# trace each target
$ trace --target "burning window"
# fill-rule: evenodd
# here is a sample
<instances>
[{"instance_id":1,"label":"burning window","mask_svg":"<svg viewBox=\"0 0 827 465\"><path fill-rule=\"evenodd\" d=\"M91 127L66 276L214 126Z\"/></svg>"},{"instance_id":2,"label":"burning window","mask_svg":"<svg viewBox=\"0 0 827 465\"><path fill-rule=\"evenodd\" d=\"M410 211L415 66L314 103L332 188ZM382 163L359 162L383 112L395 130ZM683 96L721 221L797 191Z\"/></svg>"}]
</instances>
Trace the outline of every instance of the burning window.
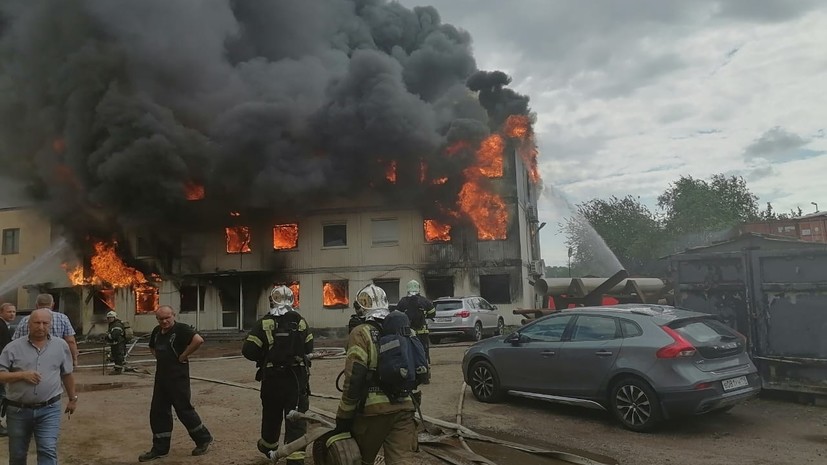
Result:
<instances>
[{"instance_id":1,"label":"burning window","mask_svg":"<svg viewBox=\"0 0 827 465\"><path fill-rule=\"evenodd\" d=\"M510 281L510 277L506 274L499 274L497 275L483 275L479 276L480 284L480 295L490 303L497 304L511 304Z\"/></svg>"},{"instance_id":2,"label":"burning window","mask_svg":"<svg viewBox=\"0 0 827 465\"><path fill-rule=\"evenodd\" d=\"M505 203L498 195L487 192L475 179L465 183L459 194L459 199L458 203L461 210L470 217L477 230L478 240L505 240L508 221L508 214Z\"/></svg>"},{"instance_id":3,"label":"burning window","mask_svg":"<svg viewBox=\"0 0 827 465\"><path fill-rule=\"evenodd\" d=\"M251 241L250 228L246 226L236 226L234 227L228 227L225 229L226 241L226 249L227 253L251 253L250 243Z\"/></svg>"},{"instance_id":4,"label":"burning window","mask_svg":"<svg viewBox=\"0 0 827 465\"><path fill-rule=\"evenodd\" d=\"M297 248L298 244L298 224L280 224L273 227L273 246L274 250L288 250Z\"/></svg>"},{"instance_id":5,"label":"burning window","mask_svg":"<svg viewBox=\"0 0 827 465\"><path fill-rule=\"evenodd\" d=\"M135 311L136 314L145 314L154 312L159 307L159 290L155 287L151 285L141 285L134 288L136 306Z\"/></svg>"},{"instance_id":6,"label":"burning window","mask_svg":"<svg viewBox=\"0 0 827 465\"><path fill-rule=\"evenodd\" d=\"M491 178L498 178L503 176L503 152L505 145L504 139L498 134L492 134L482 142L477 152L477 161L480 172L485 176Z\"/></svg>"},{"instance_id":7,"label":"burning window","mask_svg":"<svg viewBox=\"0 0 827 465\"><path fill-rule=\"evenodd\" d=\"M397 179L397 161L392 159L386 168L385 176L388 182L395 184Z\"/></svg>"},{"instance_id":8,"label":"burning window","mask_svg":"<svg viewBox=\"0 0 827 465\"><path fill-rule=\"evenodd\" d=\"M300 306L300 284L297 282L293 282L289 284L288 283L288 287L292 290L294 297L294 307L299 308Z\"/></svg>"},{"instance_id":9,"label":"burning window","mask_svg":"<svg viewBox=\"0 0 827 465\"><path fill-rule=\"evenodd\" d=\"M371 225L372 239L372 245L394 245L398 244L399 238L398 220L395 218L390 219L372 219Z\"/></svg>"},{"instance_id":10,"label":"burning window","mask_svg":"<svg viewBox=\"0 0 827 465\"><path fill-rule=\"evenodd\" d=\"M347 246L347 229L346 224L329 224L323 226L323 246L328 247Z\"/></svg>"},{"instance_id":11,"label":"burning window","mask_svg":"<svg viewBox=\"0 0 827 465\"><path fill-rule=\"evenodd\" d=\"M349 306L348 291L348 280L338 280L334 281L323 281L323 304L324 308L346 308Z\"/></svg>"},{"instance_id":12,"label":"burning window","mask_svg":"<svg viewBox=\"0 0 827 465\"><path fill-rule=\"evenodd\" d=\"M451 226L432 219L427 219L423 221L424 233L426 242L449 242L451 238L450 234L451 230Z\"/></svg>"},{"instance_id":13,"label":"burning window","mask_svg":"<svg viewBox=\"0 0 827 465\"><path fill-rule=\"evenodd\" d=\"M101 315L106 313L111 310L115 310L115 293L114 289L100 289L95 291L93 305L93 313L97 315Z\"/></svg>"},{"instance_id":14,"label":"burning window","mask_svg":"<svg viewBox=\"0 0 827 465\"><path fill-rule=\"evenodd\" d=\"M184 184L185 194L186 199L192 201L197 200L201 200L205 198L205 191L204 186L191 181L189 181Z\"/></svg>"}]
</instances>

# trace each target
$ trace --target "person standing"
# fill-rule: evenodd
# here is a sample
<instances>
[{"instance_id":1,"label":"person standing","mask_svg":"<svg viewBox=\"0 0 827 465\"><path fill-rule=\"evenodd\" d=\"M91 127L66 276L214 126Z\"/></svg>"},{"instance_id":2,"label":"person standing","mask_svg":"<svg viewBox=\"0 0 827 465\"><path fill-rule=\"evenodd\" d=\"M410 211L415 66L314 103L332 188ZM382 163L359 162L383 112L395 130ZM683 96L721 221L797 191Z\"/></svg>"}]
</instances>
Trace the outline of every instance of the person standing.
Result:
<instances>
[{"instance_id":1,"label":"person standing","mask_svg":"<svg viewBox=\"0 0 827 465\"><path fill-rule=\"evenodd\" d=\"M110 347L110 353L114 368L111 374L116 375L120 375L124 369L126 350L126 331L123 323L118 318L116 311L109 311L106 315L108 326L108 330L106 336L106 341Z\"/></svg>"},{"instance_id":2,"label":"person standing","mask_svg":"<svg viewBox=\"0 0 827 465\"><path fill-rule=\"evenodd\" d=\"M52 313L51 335L64 339L67 343L70 349L74 366L76 367L78 363L78 349L75 335L76 333L68 317L62 313L53 311L54 303L54 298L51 294L43 293L36 296L36 309L46 308ZM16 329L12 339L18 339L28 334L28 323L29 315L21 320Z\"/></svg>"},{"instance_id":3,"label":"person standing","mask_svg":"<svg viewBox=\"0 0 827 465\"><path fill-rule=\"evenodd\" d=\"M172 409L174 408L177 416L184 425L196 446L192 451L192 455L197 456L205 454L213 440L212 435L203 423L191 402L191 391L188 359L205 341L191 326L175 321L175 313L171 306L162 305L155 312L158 325L153 330L150 337L149 348L156 360L155 379L150 411L150 424L153 435L153 444L151 450L139 456L139 461L144 462L164 457L169 453L173 424Z\"/></svg>"},{"instance_id":4,"label":"person standing","mask_svg":"<svg viewBox=\"0 0 827 465\"><path fill-rule=\"evenodd\" d=\"M78 398L75 389L72 356L67 343L62 339L50 335L52 313L44 307L32 312L27 322L28 326L27 337L14 340L9 343L0 355L0 382L7 383L7 393L3 403L7 416L9 443L9 465L26 465L29 444L33 435L36 443L38 465L54 465L58 463L57 446L60 429L61 395L64 387L69 397L65 412L71 415L76 409Z\"/></svg>"},{"instance_id":5,"label":"person standing","mask_svg":"<svg viewBox=\"0 0 827 465\"><path fill-rule=\"evenodd\" d=\"M12 323L16 315L16 305L9 303L3 303L0 307L0 353L11 341L11 334L8 325ZM0 383L0 404L5 397L5 388L4 384ZM7 432L6 427L0 425L0 437L4 437L7 436Z\"/></svg>"},{"instance_id":6,"label":"person standing","mask_svg":"<svg viewBox=\"0 0 827 465\"><path fill-rule=\"evenodd\" d=\"M350 433L359 446L363 464L373 464L380 449L384 450L384 457L386 465L404 465L413 463L413 453L417 450L416 427L414 419L414 403L409 395L399 398L390 399L377 384L378 376L376 372L379 360L379 337L382 322L389 314L387 297L384 291L377 286L370 284L358 292L357 299L366 322L353 329L348 339L343 390L336 417L336 426L333 434Z\"/></svg>"},{"instance_id":7,"label":"person standing","mask_svg":"<svg viewBox=\"0 0 827 465\"><path fill-rule=\"evenodd\" d=\"M436 312L435 308L432 302L420 294L422 288L417 280L412 280L407 283L407 295L399 300L396 309L404 313L408 316L411 323L411 327L415 332L425 351L427 361L430 365L430 358L429 349L430 345L429 336L429 331L426 320L435 318ZM425 380L426 384L430 381Z\"/></svg>"},{"instance_id":8,"label":"person standing","mask_svg":"<svg viewBox=\"0 0 827 465\"><path fill-rule=\"evenodd\" d=\"M291 442L306 434L306 424L305 420L293 420L285 417L292 410L306 412L309 408L309 360L307 356L313 351L313 336L308 327L306 321L293 307L294 295L288 286L274 286L270 294L270 312L258 320L243 343L242 353L248 360L255 361L259 371L255 378L261 381L260 397L262 405L261 436L257 443L257 449L270 459L277 449L283 419L285 426L285 443ZM306 453L302 450L291 453L286 459L287 465L303 465Z\"/></svg>"}]
</instances>

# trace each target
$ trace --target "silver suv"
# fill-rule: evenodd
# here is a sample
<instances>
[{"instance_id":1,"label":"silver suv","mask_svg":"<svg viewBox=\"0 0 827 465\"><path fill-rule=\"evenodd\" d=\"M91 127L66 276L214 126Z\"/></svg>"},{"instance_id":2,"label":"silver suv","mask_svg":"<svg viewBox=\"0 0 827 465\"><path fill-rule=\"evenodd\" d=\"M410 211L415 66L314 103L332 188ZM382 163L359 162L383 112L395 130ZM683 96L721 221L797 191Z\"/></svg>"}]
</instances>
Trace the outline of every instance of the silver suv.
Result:
<instances>
[{"instance_id":1,"label":"silver suv","mask_svg":"<svg viewBox=\"0 0 827 465\"><path fill-rule=\"evenodd\" d=\"M629 430L650 431L663 419L728 410L738 403L759 394L762 385L756 368L746 351L746 338L710 315L667 306L628 304L609 307L581 308L563 311L535 320L508 336L490 339L473 345L463 357L463 374L475 397L482 402L495 402L504 398L505 394L608 410Z\"/></svg>"},{"instance_id":2,"label":"silver suv","mask_svg":"<svg viewBox=\"0 0 827 465\"><path fill-rule=\"evenodd\" d=\"M499 313L496 306L491 304L483 298L478 296L469 296L465 297L442 297L433 301L436 312L435 320L429 322L430 338L433 343L439 343L444 336L456 336L469 338L475 341L479 341L486 335L502 335L504 328L504 319Z\"/></svg>"}]
</instances>

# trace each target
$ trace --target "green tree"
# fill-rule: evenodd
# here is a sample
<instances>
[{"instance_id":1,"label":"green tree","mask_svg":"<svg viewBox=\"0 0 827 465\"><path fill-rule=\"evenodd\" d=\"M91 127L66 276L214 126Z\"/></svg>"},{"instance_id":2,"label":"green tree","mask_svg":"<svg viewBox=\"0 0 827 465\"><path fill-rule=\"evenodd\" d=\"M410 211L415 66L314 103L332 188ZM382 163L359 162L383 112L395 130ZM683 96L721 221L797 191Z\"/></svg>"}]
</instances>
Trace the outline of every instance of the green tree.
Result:
<instances>
[{"instance_id":1,"label":"green tree","mask_svg":"<svg viewBox=\"0 0 827 465\"><path fill-rule=\"evenodd\" d=\"M675 182L658 198L658 205L664 212L664 225L668 234L674 238L679 238L686 235L705 234L721 231L747 221L756 221L759 217L756 195L749 191L743 178L734 176L728 177L722 174L716 174L708 181L683 176Z\"/></svg>"},{"instance_id":2,"label":"green tree","mask_svg":"<svg viewBox=\"0 0 827 465\"><path fill-rule=\"evenodd\" d=\"M620 198L614 196L607 200L596 199L577 205L577 216L567 219L563 227L567 245L573 249L572 269L591 274L607 276L623 267L632 274L645 273L660 254L663 235L658 219L637 197L629 196Z\"/></svg>"}]
</instances>

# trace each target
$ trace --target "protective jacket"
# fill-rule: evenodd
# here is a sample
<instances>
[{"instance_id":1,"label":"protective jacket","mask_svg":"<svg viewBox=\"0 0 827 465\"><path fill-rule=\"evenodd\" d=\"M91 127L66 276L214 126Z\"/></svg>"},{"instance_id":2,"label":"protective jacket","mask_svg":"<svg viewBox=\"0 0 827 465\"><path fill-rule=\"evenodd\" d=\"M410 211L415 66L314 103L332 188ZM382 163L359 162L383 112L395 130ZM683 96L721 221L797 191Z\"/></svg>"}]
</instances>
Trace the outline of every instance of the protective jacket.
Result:
<instances>
[{"instance_id":1,"label":"protective jacket","mask_svg":"<svg viewBox=\"0 0 827 465\"><path fill-rule=\"evenodd\" d=\"M428 299L418 294L406 296L400 299L397 305L396 309L405 313L411 322L411 328L415 331L417 335L422 334L428 334L429 332L426 319L434 319L436 312L435 308L432 302Z\"/></svg>"},{"instance_id":2,"label":"protective jacket","mask_svg":"<svg viewBox=\"0 0 827 465\"><path fill-rule=\"evenodd\" d=\"M117 345L126 342L126 337L125 328L123 324L120 319L116 319L108 325L108 331L106 336L106 340L109 344L113 345Z\"/></svg>"},{"instance_id":3,"label":"protective jacket","mask_svg":"<svg viewBox=\"0 0 827 465\"><path fill-rule=\"evenodd\" d=\"M344 378L343 391L337 413L337 418L346 419L352 419L358 415L369 416L383 415L404 411L414 411L414 406L409 395L392 403L385 393L378 387L378 377L376 373L379 349L378 345L380 330L379 326L370 321L354 328L349 337Z\"/></svg>"},{"instance_id":4,"label":"protective jacket","mask_svg":"<svg viewBox=\"0 0 827 465\"><path fill-rule=\"evenodd\" d=\"M277 319L280 316L270 315L266 315L257 321L254 327L248 335L242 347L242 355L249 360L257 362L261 368L273 367L265 361L265 359L276 338ZM304 342L304 356L297 356L292 366L306 366L307 362L306 355L313 351L313 336L309 329L305 319L302 317L299 323L298 330L302 335Z\"/></svg>"}]
</instances>

